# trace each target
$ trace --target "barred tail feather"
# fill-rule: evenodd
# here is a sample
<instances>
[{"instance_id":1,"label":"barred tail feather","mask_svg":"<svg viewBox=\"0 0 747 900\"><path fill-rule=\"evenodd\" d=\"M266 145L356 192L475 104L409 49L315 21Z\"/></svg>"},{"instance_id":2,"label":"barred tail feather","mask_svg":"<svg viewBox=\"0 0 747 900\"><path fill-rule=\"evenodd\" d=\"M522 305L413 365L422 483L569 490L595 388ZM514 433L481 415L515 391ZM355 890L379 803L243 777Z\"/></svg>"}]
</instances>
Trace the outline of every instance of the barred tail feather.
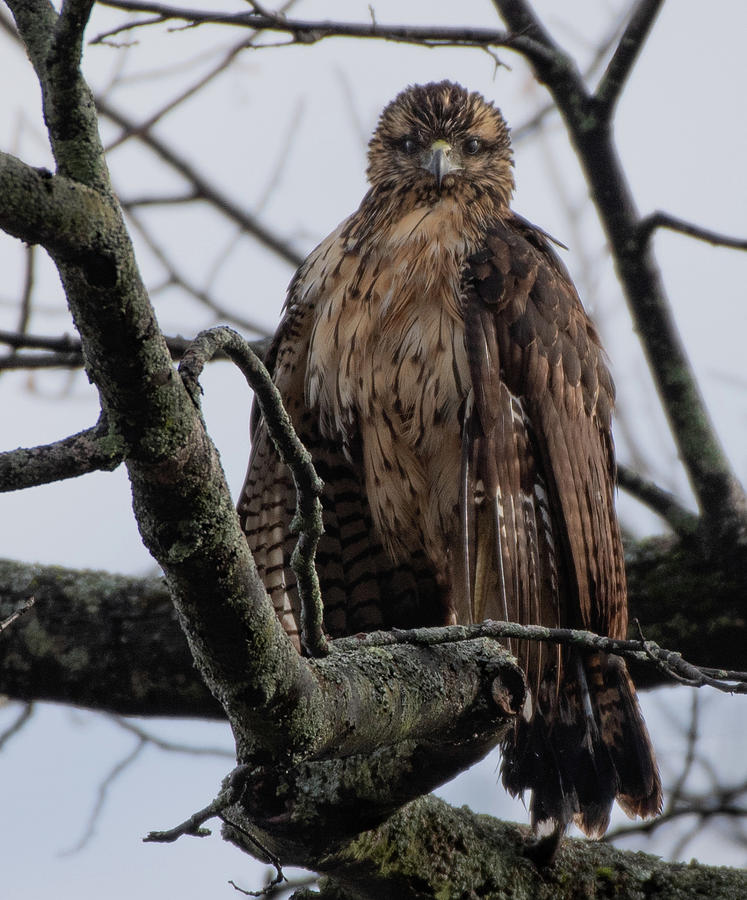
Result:
<instances>
[{"instance_id":1,"label":"barred tail feather","mask_svg":"<svg viewBox=\"0 0 747 900\"><path fill-rule=\"evenodd\" d=\"M536 834L561 833L572 820L589 837L600 838L608 827L611 808L615 798L629 816L649 817L658 814L661 806L661 786L651 744L626 667L620 659L594 653L583 658L575 651L569 652L564 663L564 677L558 693L554 665L546 670L537 697L529 701L512 734L504 744L502 776L506 789L515 796L531 789L531 821Z\"/></svg>"}]
</instances>

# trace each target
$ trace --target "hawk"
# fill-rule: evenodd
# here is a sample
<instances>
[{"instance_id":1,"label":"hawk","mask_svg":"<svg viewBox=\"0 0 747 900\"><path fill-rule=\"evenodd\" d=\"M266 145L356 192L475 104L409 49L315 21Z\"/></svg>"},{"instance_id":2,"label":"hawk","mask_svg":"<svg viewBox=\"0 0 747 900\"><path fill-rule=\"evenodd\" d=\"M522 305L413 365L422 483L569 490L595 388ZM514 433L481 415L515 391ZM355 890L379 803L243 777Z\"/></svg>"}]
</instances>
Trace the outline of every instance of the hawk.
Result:
<instances>
[{"instance_id":1,"label":"hawk","mask_svg":"<svg viewBox=\"0 0 747 900\"><path fill-rule=\"evenodd\" d=\"M407 88L384 109L370 143L367 174L371 186L358 209L310 254L291 281L284 315L266 360L291 418L324 483L324 529L317 556L327 631L332 637L383 628L469 623L489 618L556 627L581 628L620 639L627 634L627 603L623 551L614 507L615 467L610 421L615 393L599 338L546 234L510 209L514 180L509 131L500 111L480 95L448 81ZM654 816L661 808L661 787L653 750L625 664L618 656L516 640L509 645L524 671L529 689L524 709L503 745L502 779L512 795L532 791L531 816L536 834L558 838L571 820L593 838L604 834L615 797L629 816ZM252 455L238 510L254 559L283 626L300 652L299 607L290 558L296 540L288 531L295 507L294 483L273 447L260 413L254 411Z\"/></svg>"}]
</instances>

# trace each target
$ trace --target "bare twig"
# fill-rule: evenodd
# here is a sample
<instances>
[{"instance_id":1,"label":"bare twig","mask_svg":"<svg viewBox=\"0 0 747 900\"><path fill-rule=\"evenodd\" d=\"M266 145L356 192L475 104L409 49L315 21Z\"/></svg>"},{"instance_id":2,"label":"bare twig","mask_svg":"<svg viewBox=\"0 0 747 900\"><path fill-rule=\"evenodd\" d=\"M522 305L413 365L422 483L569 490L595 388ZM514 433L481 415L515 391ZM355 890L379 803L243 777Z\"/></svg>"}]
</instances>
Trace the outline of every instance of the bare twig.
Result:
<instances>
[{"instance_id":1,"label":"bare twig","mask_svg":"<svg viewBox=\"0 0 747 900\"><path fill-rule=\"evenodd\" d=\"M653 819L632 825L618 827L609 831L601 840L609 842L634 834L645 834L649 835L663 826L675 820L693 816L698 820L698 828L700 828L706 820L719 816L725 816L740 818L747 816L747 806L720 803L716 804L710 802L706 807L690 806L681 806L668 811ZM707 796L702 799L707 802L713 799Z\"/></svg>"},{"instance_id":2,"label":"bare twig","mask_svg":"<svg viewBox=\"0 0 747 900\"><path fill-rule=\"evenodd\" d=\"M195 813L183 822L171 829L163 831L150 832L142 842L151 842L170 843L185 835L202 837L210 835L210 830L202 827L207 820L219 816L228 807L239 801L246 783L245 779L249 766L237 766L227 777L224 787L216 798L209 804L201 810Z\"/></svg>"},{"instance_id":3,"label":"bare twig","mask_svg":"<svg viewBox=\"0 0 747 900\"><path fill-rule=\"evenodd\" d=\"M102 0L102 5L137 13L151 13L169 19L186 21L191 25L214 24L245 27L260 31L270 31L289 35L291 39L282 46L313 44L332 37L363 38L431 47L521 47L521 52L529 56L538 55L550 61L545 48L521 33L510 34L502 30L474 27L384 25L375 20L368 24L353 22L299 20L269 12L259 13L220 14L204 10L192 10L163 4ZM140 27L151 23L141 20L130 23L130 28Z\"/></svg>"},{"instance_id":4,"label":"bare twig","mask_svg":"<svg viewBox=\"0 0 747 900\"><path fill-rule=\"evenodd\" d=\"M230 197L208 181L202 174L174 149L149 131L138 133L138 125L118 110L105 98L96 96L96 106L102 114L127 131L136 135L139 140L188 181L195 192L222 212L258 241L296 269L303 261L302 256L249 212L241 207Z\"/></svg>"},{"instance_id":5,"label":"bare twig","mask_svg":"<svg viewBox=\"0 0 747 900\"><path fill-rule=\"evenodd\" d=\"M18 328L19 333L26 333L31 315L31 308L34 285L35 266L36 246L32 244L26 246L25 254L26 256L26 264L24 278L24 285L21 300L21 307Z\"/></svg>"},{"instance_id":6,"label":"bare twig","mask_svg":"<svg viewBox=\"0 0 747 900\"><path fill-rule=\"evenodd\" d=\"M700 695L696 692L691 693L691 706L689 724L685 737L685 752L682 769L671 789L667 792L668 798L665 812L674 808L681 799L685 786L691 774L696 758L696 749L700 731L699 724Z\"/></svg>"},{"instance_id":7,"label":"bare twig","mask_svg":"<svg viewBox=\"0 0 747 900\"><path fill-rule=\"evenodd\" d=\"M199 79L138 125L135 131L125 131L106 148L107 154L133 136L139 137L149 130L165 116L194 95L227 69L240 52L250 46L252 38L248 38L234 45L221 59L217 64Z\"/></svg>"},{"instance_id":8,"label":"bare twig","mask_svg":"<svg viewBox=\"0 0 747 900\"><path fill-rule=\"evenodd\" d=\"M235 752L219 747L201 747L167 740L157 736L138 726L133 722L119 715L111 715L109 718L122 729L134 735L139 739L154 747L165 752L178 753L195 756L204 756L221 757L235 759Z\"/></svg>"},{"instance_id":9,"label":"bare twig","mask_svg":"<svg viewBox=\"0 0 747 900\"><path fill-rule=\"evenodd\" d=\"M240 226L243 230L296 269L303 261L303 257L293 247L264 225L253 215L240 207L237 203L211 183L192 166L186 159L149 131L140 131L138 125L118 110L104 97L99 95L94 98L99 112L119 126L127 134L132 134L189 182L192 194L208 202ZM23 46L18 33L0 12L0 26L14 40Z\"/></svg>"},{"instance_id":10,"label":"bare twig","mask_svg":"<svg viewBox=\"0 0 747 900\"><path fill-rule=\"evenodd\" d=\"M617 42L625 21L629 18L627 9L623 15L618 18L611 27L607 37L595 48L592 58L582 74L585 80L591 78L613 45ZM535 132L548 116L557 111L557 105L551 101L543 106L526 121L511 129L511 139L514 146Z\"/></svg>"},{"instance_id":11,"label":"bare twig","mask_svg":"<svg viewBox=\"0 0 747 900\"><path fill-rule=\"evenodd\" d=\"M246 896L258 897L271 896L275 893L278 886L287 880L279 864L276 867L275 875L263 888L257 891L250 891L243 888L236 884L233 880L229 879L228 883L237 891Z\"/></svg>"},{"instance_id":12,"label":"bare twig","mask_svg":"<svg viewBox=\"0 0 747 900\"><path fill-rule=\"evenodd\" d=\"M237 326L261 335L267 335L267 330L262 324L242 317L216 301L208 292L194 285L181 275L166 253L147 228L141 218L130 209L128 213L130 219L144 239L153 253L166 270L168 277L168 284L176 286L181 288L221 318L233 321ZM151 289L151 296L156 292Z\"/></svg>"},{"instance_id":13,"label":"bare twig","mask_svg":"<svg viewBox=\"0 0 747 900\"><path fill-rule=\"evenodd\" d=\"M298 438L278 392L269 373L262 362L238 333L227 327L220 327L200 333L184 356L179 368L186 387L199 406L199 376L205 364L217 351L222 351L238 365L254 392L262 410L268 430L281 458L291 471L297 491L296 512L290 526L291 532L299 535L297 544L291 558L291 566L296 577L301 608L302 631L305 645L312 656L321 656L327 653L327 641L323 631L323 608L320 588L314 562L318 541L323 531L320 498L323 486L314 468L311 456Z\"/></svg>"},{"instance_id":14,"label":"bare twig","mask_svg":"<svg viewBox=\"0 0 747 900\"><path fill-rule=\"evenodd\" d=\"M35 602L35 598L32 596L25 601L11 614L0 622L0 634L8 628L17 620L31 609Z\"/></svg>"},{"instance_id":15,"label":"bare twig","mask_svg":"<svg viewBox=\"0 0 747 900\"><path fill-rule=\"evenodd\" d=\"M201 199L200 194L193 189L180 194L166 194L162 195L152 194L148 194L126 198L120 200L122 207L129 212L133 209L148 206L164 206L188 204Z\"/></svg>"},{"instance_id":16,"label":"bare twig","mask_svg":"<svg viewBox=\"0 0 747 900\"><path fill-rule=\"evenodd\" d=\"M146 741L139 738L131 751L117 763L113 767L99 786L96 801L91 811L85 830L76 844L64 851L62 855L73 855L85 847L93 836L97 822L102 811L110 788L119 777L136 759L146 745Z\"/></svg>"}]
</instances>

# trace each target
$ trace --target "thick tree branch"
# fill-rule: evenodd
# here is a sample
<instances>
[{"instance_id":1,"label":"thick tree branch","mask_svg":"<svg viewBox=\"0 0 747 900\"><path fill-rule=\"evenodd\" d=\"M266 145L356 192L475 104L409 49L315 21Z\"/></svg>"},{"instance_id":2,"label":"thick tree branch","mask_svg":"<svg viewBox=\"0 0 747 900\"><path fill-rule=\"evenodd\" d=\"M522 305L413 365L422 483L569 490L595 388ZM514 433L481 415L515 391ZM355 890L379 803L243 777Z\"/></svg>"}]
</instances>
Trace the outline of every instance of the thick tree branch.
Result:
<instances>
[{"instance_id":1,"label":"thick tree branch","mask_svg":"<svg viewBox=\"0 0 747 900\"><path fill-rule=\"evenodd\" d=\"M35 598L35 607L2 636L2 669L0 675L0 691L18 700L48 700L130 715L199 717L215 719L226 716L196 672L163 579L126 577L100 572L77 571L0 560L0 620L30 596Z\"/></svg>"},{"instance_id":2,"label":"thick tree branch","mask_svg":"<svg viewBox=\"0 0 747 900\"><path fill-rule=\"evenodd\" d=\"M16 699L43 699L136 715L221 716L220 708L210 698L193 666L162 578L141 579L0 561L0 619L8 616L32 594L37 605L4 635L5 653L0 679L0 691ZM744 670L747 623L744 614L744 570L705 564L687 543L660 539L626 547L631 616L639 619L646 635L660 645L678 650L685 658L716 670L727 669ZM639 689L668 682L664 675L648 663L629 663ZM75 662L80 647L91 645L83 671Z\"/></svg>"},{"instance_id":3,"label":"thick tree branch","mask_svg":"<svg viewBox=\"0 0 747 900\"><path fill-rule=\"evenodd\" d=\"M457 810L431 795L408 804L375 830L367 831L330 853L314 856L315 847L299 847L289 861L315 869L323 875L320 897L338 900L342 896L374 900L384 897L511 897L517 900L569 900L579 898L670 896L688 900L707 896L716 900L740 897L747 889L747 876L743 871L681 863L666 863L651 855L616 850L607 844L565 839L551 869L540 870L524 855L528 829L473 813L466 807ZM252 852L240 830L227 826L223 832L229 839Z\"/></svg>"},{"instance_id":4,"label":"thick tree branch","mask_svg":"<svg viewBox=\"0 0 747 900\"><path fill-rule=\"evenodd\" d=\"M41 83L44 114L58 173L90 187L111 199L112 194L101 144L98 135L95 110L89 88L78 75L84 30L93 4L92 0L66 0L58 17L48 0L6 0L9 6ZM45 86L53 85L55 90L45 90Z\"/></svg>"},{"instance_id":5,"label":"thick tree branch","mask_svg":"<svg viewBox=\"0 0 747 900\"><path fill-rule=\"evenodd\" d=\"M63 176L29 166L10 154L0 151L0 228L27 243L43 245L52 255L87 267L93 280L105 281L112 277L110 258L103 250L97 253L94 248L101 243L97 237L117 223L116 213L111 204L107 203L99 192Z\"/></svg>"}]
</instances>

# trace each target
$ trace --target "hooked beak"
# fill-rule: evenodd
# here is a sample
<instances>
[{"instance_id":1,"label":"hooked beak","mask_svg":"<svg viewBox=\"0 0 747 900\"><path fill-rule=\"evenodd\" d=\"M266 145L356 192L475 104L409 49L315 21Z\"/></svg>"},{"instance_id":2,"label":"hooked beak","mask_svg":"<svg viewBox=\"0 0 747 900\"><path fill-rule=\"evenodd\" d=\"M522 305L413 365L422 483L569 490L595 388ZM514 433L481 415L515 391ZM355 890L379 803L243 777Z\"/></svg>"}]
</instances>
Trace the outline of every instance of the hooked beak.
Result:
<instances>
[{"instance_id":1,"label":"hooked beak","mask_svg":"<svg viewBox=\"0 0 747 900\"><path fill-rule=\"evenodd\" d=\"M451 172L458 171L461 167L450 160L451 149L451 145L444 140L439 139L433 143L424 156L422 163L422 167L427 171L434 175L437 181L438 188L440 189L444 177Z\"/></svg>"}]
</instances>

